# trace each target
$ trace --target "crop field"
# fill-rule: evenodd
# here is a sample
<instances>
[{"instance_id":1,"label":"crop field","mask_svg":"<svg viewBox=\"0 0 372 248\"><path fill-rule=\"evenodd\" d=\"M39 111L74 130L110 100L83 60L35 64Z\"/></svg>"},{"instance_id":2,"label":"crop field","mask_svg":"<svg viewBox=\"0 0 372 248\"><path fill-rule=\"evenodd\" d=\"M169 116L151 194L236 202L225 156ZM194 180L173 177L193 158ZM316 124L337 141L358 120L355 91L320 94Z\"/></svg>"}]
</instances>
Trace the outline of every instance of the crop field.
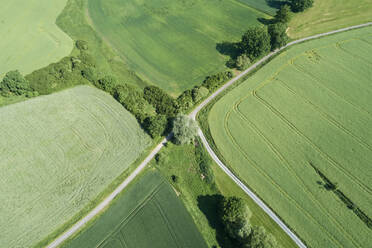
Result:
<instances>
[{"instance_id":1,"label":"crop field","mask_svg":"<svg viewBox=\"0 0 372 248\"><path fill-rule=\"evenodd\" d=\"M88 7L93 24L97 30L118 52L126 61L129 67L137 73L145 80L159 86L175 96L184 90L191 88L202 81L206 76L226 69L225 64L228 56L221 55L216 48L217 44L226 41L238 40L246 29L250 26L259 24L256 18L269 16L242 3L234 0L210 1L194 0L190 1L178 0L164 0L142 1L130 0L126 1L118 0L89 0Z\"/></svg>"},{"instance_id":2,"label":"crop field","mask_svg":"<svg viewBox=\"0 0 372 248\"><path fill-rule=\"evenodd\" d=\"M331 36L297 45L285 51L219 100L212 108L208 116L210 130L217 148L224 159L237 175L263 199L311 247L369 247L372 242L371 227L372 208L372 172L371 168L372 148L372 27L368 27Z\"/></svg>"},{"instance_id":3,"label":"crop field","mask_svg":"<svg viewBox=\"0 0 372 248\"><path fill-rule=\"evenodd\" d=\"M63 246L67 248L95 247L106 248L145 248L149 247L160 248L168 247L191 248L207 248L206 244L186 209L170 185L157 173L153 171L148 171L145 175L115 201L105 213L96 220L93 224L74 239Z\"/></svg>"},{"instance_id":4,"label":"crop field","mask_svg":"<svg viewBox=\"0 0 372 248\"><path fill-rule=\"evenodd\" d=\"M289 24L290 29L288 31L289 36L294 39L305 37L316 34L325 32L372 21L372 0L320 0L314 0L314 6L303 13L297 13Z\"/></svg>"},{"instance_id":5,"label":"crop field","mask_svg":"<svg viewBox=\"0 0 372 248\"><path fill-rule=\"evenodd\" d=\"M37 97L27 101L0 108L1 129L0 138L0 186L1 190L0 199L0 247L31 247L44 238L71 218L81 210L101 192L137 158L150 143L150 138L142 131L134 117L110 96L106 93L88 86L80 86L47 96Z\"/></svg>"},{"instance_id":6,"label":"crop field","mask_svg":"<svg viewBox=\"0 0 372 248\"><path fill-rule=\"evenodd\" d=\"M55 23L58 16L62 11L66 4L67 0L13 0L11 1L1 1L0 16L0 38L1 36L0 47L1 52L0 61L0 79L8 71L17 69L24 74L28 74L35 70L57 61L70 53L73 47L73 42L69 37L57 27Z\"/></svg>"}]
</instances>

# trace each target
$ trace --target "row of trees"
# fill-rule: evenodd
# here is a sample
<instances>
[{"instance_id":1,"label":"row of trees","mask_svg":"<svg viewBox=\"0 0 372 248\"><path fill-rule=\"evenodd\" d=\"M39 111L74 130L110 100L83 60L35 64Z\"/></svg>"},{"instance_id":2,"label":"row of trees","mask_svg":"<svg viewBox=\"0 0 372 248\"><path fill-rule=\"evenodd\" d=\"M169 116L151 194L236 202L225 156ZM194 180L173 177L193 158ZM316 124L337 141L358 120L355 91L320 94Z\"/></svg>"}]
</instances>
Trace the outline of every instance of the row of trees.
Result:
<instances>
[{"instance_id":1,"label":"row of trees","mask_svg":"<svg viewBox=\"0 0 372 248\"><path fill-rule=\"evenodd\" d=\"M226 234L237 244L233 247L240 248L275 248L279 247L279 246L274 236L266 231L264 227L260 226L252 226L249 221L252 214L249 208L245 202L241 198L233 197L223 198L219 208L221 218Z\"/></svg>"},{"instance_id":2,"label":"row of trees","mask_svg":"<svg viewBox=\"0 0 372 248\"><path fill-rule=\"evenodd\" d=\"M38 92L33 89L30 85L29 81L25 79L21 73L17 70L13 70L15 71L9 71L0 82L0 92L2 96L6 97L15 96L19 96L23 95L27 97L31 97L39 95L38 94Z\"/></svg>"}]
</instances>

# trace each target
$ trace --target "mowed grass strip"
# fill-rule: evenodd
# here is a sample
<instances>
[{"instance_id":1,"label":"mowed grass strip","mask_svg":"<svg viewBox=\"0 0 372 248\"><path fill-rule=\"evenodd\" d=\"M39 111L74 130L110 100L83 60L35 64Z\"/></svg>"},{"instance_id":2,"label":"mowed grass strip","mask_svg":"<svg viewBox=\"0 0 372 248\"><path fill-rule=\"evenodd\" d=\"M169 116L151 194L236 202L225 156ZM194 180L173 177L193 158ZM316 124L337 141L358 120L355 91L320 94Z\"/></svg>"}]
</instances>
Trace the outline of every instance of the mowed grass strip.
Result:
<instances>
[{"instance_id":1,"label":"mowed grass strip","mask_svg":"<svg viewBox=\"0 0 372 248\"><path fill-rule=\"evenodd\" d=\"M315 0L314 2L314 6L302 13L295 14L289 25L288 33L291 38L296 39L312 35L343 28L372 21L372 0Z\"/></svg>"},{"instance_id":2,"label":"mowed grass strip","mask_svg":"<svg viewBox=\"0 0 372 248\"><path fill-rule=\"evenodd\" d=\"M152 247L156 248L171 247L190 247L207 248L206 244L186 209L170 185L156 172L150 170L145 174L123 194L119 196L103 215L98 218L93 224L79 235L64 245L67 248L93 247L112 248L142 248Z\"/></svg>"},{"instance_id":3,"label":"mowed grass strip","mask_svg":"<svg viewBox=\"0 0 372 248\"><path fill-rule=\"evenodd\" d=\"M372 44L368 42L372 36L372 28L368 27L300 44L285 51L240 85L227 94L212 107L208 117L211 133L219 151L235 173L263 199L311 247L368 247L372 240L369 228L336 196L321 185L322 180L309 163L313 164L333 182L337 183L338 188L369 216L372 216L371 206L372 202L372 174L369 168L372 157L372 113L371 62L368 54L372 54Z\"/></svg>"},{"instance_id":4,"label":"mowed grass strip","mask_svg":"<svg viewBox=\"0 0 372 248\"><path fill-rule=\"evenodd\" d=\"M23 102L0 108L1 129L0 140L0 187L2 188L0 214L0 247L31 247L37 243L62 225L85 207L134 161L150 143L150 139L142 130L133 116L128 112L107 93L88 86L81 86L50 95L39 97Z\"/></svg>"},{"instance_id":5,"label":"mowed grass strip","mask_svg":"<svg viewBox=\"0 0 372 248\"><path fill-rule=\"evenodd\" d=\"M73 42L66 34L59 29L55 23L58 16L62 11L68 0L13 0L11 1L2 1L2 5L0 9L0 48L1 52L0 61L0 79L4 76L7 71L19 69L23 74L28 74L35 70L57 61L70 53L73 47Z\"/></svg>"},{"instance_id":6,"label":"mowed grass strip","mask_svg":"<svg viewBox=\"0 0 372 248\"><path fill-rule=\"evenodd\" d=\"M217 72L226 69L225 65L227 58L217 51L216 46L219 42L237 40L248 27L259 24L256 18L268 16L263 13L235 0L211 1L191 0L193 1L173 0L139 1L131 0L127 1L115 0L89 0L88 9L95 28L118 52L126 61L131 69L138 73L143 79L157 85L175 96L186 89L191 88L202 81L206 76Z\"/></svg>"}]
</instances>

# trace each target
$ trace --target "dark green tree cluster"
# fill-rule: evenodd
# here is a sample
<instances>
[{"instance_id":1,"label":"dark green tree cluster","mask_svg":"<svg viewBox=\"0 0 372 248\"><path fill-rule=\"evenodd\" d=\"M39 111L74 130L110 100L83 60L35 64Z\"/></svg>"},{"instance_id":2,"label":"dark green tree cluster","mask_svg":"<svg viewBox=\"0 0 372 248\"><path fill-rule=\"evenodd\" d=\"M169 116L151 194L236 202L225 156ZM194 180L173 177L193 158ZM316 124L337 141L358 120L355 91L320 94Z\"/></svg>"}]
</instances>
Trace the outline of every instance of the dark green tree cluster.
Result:
<instances>
[{"instance_id":1,"label":"dark green tree cluster","mask_svg":"<svg viewBox=\"0 0 372 248\"><path fill-rule=\"evenodd\" d=\"M292 14L290 6L286 4L287 5L282 5L278 11L276 13L275 17L275 21L283 23L287 23L291 20L293 13Z\"/></svg>"},{"instance_id":2,"label":"dark green tree cluster","mask_svg":"<svg viewBox=\"0 0 372 248\"><path fill-rule=\"evenodd\" d=\"M262 27L253 27L247 30L242 37L241 44L241 49L243 53L244 54L248 56L251 60L254 60L266 54L270 51L271 47L270 42L270 36L265 26L260 26Z\"/></svg>"},{"instance_id":3,"label":"dark green tree cluster","mask_svg":"<svg viewBox=\"0 0 372 248\"><path fill-rule=\"evenodd\" d=\"M214 91L215 90L228 80L232 78L233 77L233 73L230 71L224 71L226 72L222 72L209 76L203 81L202 86L206 88L210 91Z\"/></svg>"},{"instance_id":4,"label":"dark green tree cluster","mask_svg":"<svg viewBox=\"0 0 372 248\"><path fill-rule=\"evenodd\" d=\"M278 23L270 24L268 27L268 32L270 36L270 40L271 50L274 50L286 45L289 39L286 33L287 28L287 24L282 22L276 22Z\"/></svg>"},{"instance_id":5,"label":"dark green tree cluster","mask_svg":"<svg viewBox=\"0 0 372 248\"><path fill-rule=\"evenodd\" d=\"M30 85L29 81L23 77L23 75L17 70L13 70L15 71L9 71L4 77L0 83L0 91L2 96L8 97L13 95L17 95L18 96L23 95L27 97L31 97L39 95L38 94L38 92L33 89Z\"/></svg>"},{"instance_id":6,"label":"dark green tree cluster","mask_svg":"<svg viewBox=\"0 0 372 248\"><path fill-rule=\"evenodd\" d=\"M165 115L169 117L173 117L177 115L179 111L178 109L176 100L170 96L163 90L156 86L146 86L144 90L144 97L147 101L148 102L155 107L157 113Z\"/></svg>"},{"instance_id":7,"label":"dark green tree cluster","mask_svg":"<svg viewBox=\"0 0 372 248\"><path fill-rule=\"evenodd\" d=\"M167 116L159 114L159 115L154 116L150 116L145 119L143 125L145 129L150 134L152 138L161 137L159 136L165 135L168 125L168 120Z\"/></svg>"},{"instance_id":8,"label":"dark green tree cluster","mask_svg":"<svg viewBox=\"0 0 372 248\"><path fill-rule=\"evenodd\" d=\"M296 12L301 12L313 6L313 0L290 0L290 3L293 11Z\"/></svg>"},{"instance_id":9,"label":"dark green tree cluster","mask_svg":"<svg viewBox=\"0 0 372 248\"><path fill-rule=\"evenodd\" d=\"M235 248L278 248L279 246L275 238L272 234L266 232L265 228L261 226L257 227L257 226L251 227L249 220L252 214L249 208L245 202L241 198L235 197L229 197L223 199L221 203L220 209L221 219L224 226L225 230L229 237L231 239L236 243Z\"/></svg>"}]
</instances>

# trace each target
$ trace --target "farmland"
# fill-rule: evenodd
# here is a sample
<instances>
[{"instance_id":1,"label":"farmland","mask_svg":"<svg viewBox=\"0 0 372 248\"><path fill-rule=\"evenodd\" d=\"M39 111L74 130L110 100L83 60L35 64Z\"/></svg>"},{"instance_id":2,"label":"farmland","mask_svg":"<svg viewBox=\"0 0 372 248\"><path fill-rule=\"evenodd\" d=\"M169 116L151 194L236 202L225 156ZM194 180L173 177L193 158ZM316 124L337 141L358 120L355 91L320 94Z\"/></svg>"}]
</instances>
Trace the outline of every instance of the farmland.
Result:
<instances>
[{"instance_id":1,"label":"farmland","mask_svg":"<svg viewBox=\"0 0 372 248\"><path fill-rule=\"evenodd\" d=\"M92 225L73 240L64 245L65 248L96 247L109 248L113 247L118 248L123 247L127 248L150 247L158 248L169 247L196 247L205 248L207 247L202 237L193 222L191 217L183 205L170 185L157 173L153 171L149 171L133 185L112 204L106 212L95 221Z\"/></svg>"},{"instance_id":2,"label":"farmland","mask_svg":"<svg viewBox=\"0 0 372 248\"><path fill-rule=\"evenodd\" d=\"M149 137L141 130L134 117L110 96L106 93L88 86L80 86L47 96L42 96L23 102L0 108L1 127L0 142L0 157L1 165L0 186L2 190L0 197L1 204L0 209L0 247L31 247L62 225L85 207L117 177L126 170L150 143Z\"/></svg>"},{"instance_id":3,"label":"farmland","mask_svg":"<svg viewBox=\"0 0 372 248\"><path fill-rule=\"evenodd\" d=\"M363 211L366 216L372 217L371 177L370 162L372 158L372 111L370 100L372 96L371 81L372 28L368 27L331 36L294 46L281 54L215 103L208 116L210 130L219 153L233 171L265 201L311 247L368 247L372 241L370 228L355 212L356 207ZM345 201L340 199L339 191L354 204L346 206Z\"/></svg>"},{"instance_id":4,"label":"farmland","mask_svg":"<svg viewBox=\"0 0 372 248\"><path fill-rule=\"evenodd\" d=\"M300 38L320 33L368 22L372 21L372 0L362 0L358 1L342 0L329 0L325 1L319 0L314 0L314 6L303 13L299 13L295 15L289 25L290 28L288 32L289 36L294 39Z\"/></svg>"},{"instance_id":5,"label":"farmland","mask_svg":"<svg viewBox=\"0 0 372 248\"><path fill-rule=\"evenodd\" d=\"M176 95L202 81L206 76L225 69L226 56L220 54L216 48L216 44L226 41L233 41L239 39L244 31L250 26L259 24L256 18L269 16L254 9L243 3L232 0L220 1L203 1L199 0L187 1L160 0L143 2L132 0L128 1L114 0L89 0L88 5L89 13L94 27L111 45L126 62L130 69L134 70L141 78L162 88L172 95Z\"/></svg>"},{"instance_id":6,"label":"farmland","mask_svg":"<svg viewBox=\"0 0 372 248\"><path fill-rule=\"evenodd\" d=\"M2 5L0 9L0 49L2 53L0 57L0 79L7 71L18 69L24 74L29 73L36 69L43 67L62 58L71 52L73 45L71 38L61 31L55 23L58 16L62 11L66 4L67 0L43 0L37 1L14 0L12 1L2 1Z\"/></svg>"}]
</instances>

